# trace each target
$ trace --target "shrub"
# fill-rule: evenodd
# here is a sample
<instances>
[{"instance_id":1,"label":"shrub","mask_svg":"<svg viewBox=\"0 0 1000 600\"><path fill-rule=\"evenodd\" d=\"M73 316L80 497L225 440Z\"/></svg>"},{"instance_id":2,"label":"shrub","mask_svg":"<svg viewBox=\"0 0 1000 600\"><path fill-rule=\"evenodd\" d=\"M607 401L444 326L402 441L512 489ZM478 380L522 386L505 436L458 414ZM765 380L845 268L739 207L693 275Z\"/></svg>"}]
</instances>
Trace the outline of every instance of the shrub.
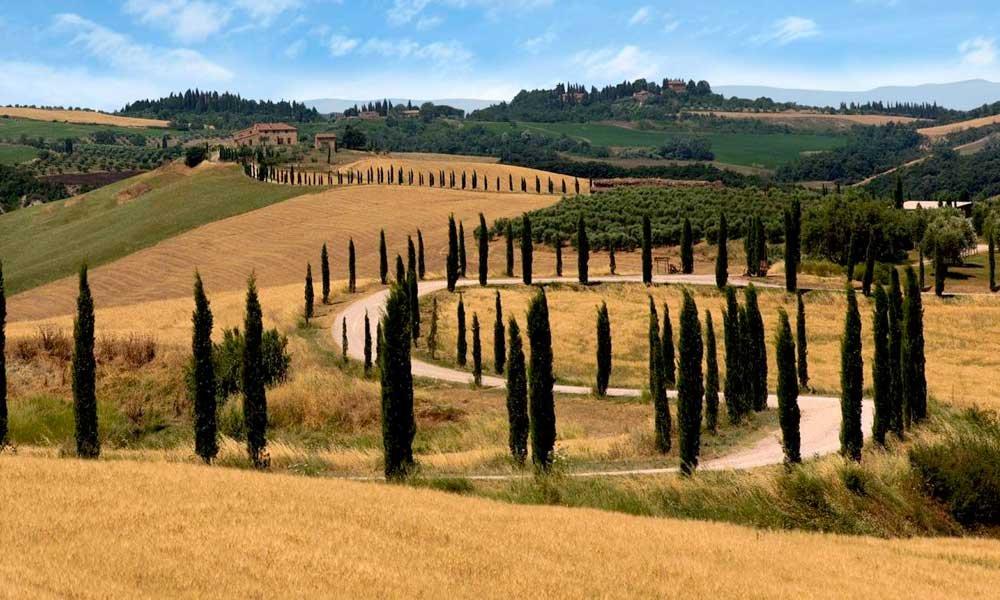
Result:
<instances>
[{"instance_id":1,"label":"shrub","mask_svg":"<svg viewBox=\"0 0 1000 600\"><path fill-rule=\"evenodd\" d=\"M190 168L194 168L206 159L207 155L207 150L205 146L199 145L193 146L186 149L185 154L185 165Z\"/></svg>"},{"instance_id":2,"label":"shrub","mask_svg":"<svg viewBox=\"0 0 1000 600\"><path fill-rule=\"evenodd\" d=\"M222 342L213 345L213 356L219 401L224 402L230 395L241 392L242 356L245 343L243 334L238 328L224 329ZM291 357L287 351L288 339L274 328L264 332L262 343L262 358L265 386L271 386L286 380L291 363ZM188 383L193 385L192 371L189 366L188 371Z\"/></svg>"}]
</instances>

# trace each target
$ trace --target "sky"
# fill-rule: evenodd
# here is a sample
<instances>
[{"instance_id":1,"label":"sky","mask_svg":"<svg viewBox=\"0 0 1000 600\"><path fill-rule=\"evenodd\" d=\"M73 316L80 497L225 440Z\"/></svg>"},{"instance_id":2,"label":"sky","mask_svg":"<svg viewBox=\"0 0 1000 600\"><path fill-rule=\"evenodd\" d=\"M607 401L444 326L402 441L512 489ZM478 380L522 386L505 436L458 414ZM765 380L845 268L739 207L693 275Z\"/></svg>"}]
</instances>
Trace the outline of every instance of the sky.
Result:
<instances>
[{"instance_id":1,"label":"sky","mask_svg":"<svg viewBox=\"0 0 1000 600\"><path fill-rule=\"evenodd\" d=\"M860 91L883 85L941 83L976 78L1000 81L1000 2L993 0L939 2L912 0L768 1L662 2L525 0L0 0L18 10L0 10L0 104L64 105L116 110L129 101L192 88L234 91L251 98L285 99L454 98L509 99L521 89L550 87L561 80L599 86L637 78L681 77L724 84Z\"/></svg>"}]
</instances>

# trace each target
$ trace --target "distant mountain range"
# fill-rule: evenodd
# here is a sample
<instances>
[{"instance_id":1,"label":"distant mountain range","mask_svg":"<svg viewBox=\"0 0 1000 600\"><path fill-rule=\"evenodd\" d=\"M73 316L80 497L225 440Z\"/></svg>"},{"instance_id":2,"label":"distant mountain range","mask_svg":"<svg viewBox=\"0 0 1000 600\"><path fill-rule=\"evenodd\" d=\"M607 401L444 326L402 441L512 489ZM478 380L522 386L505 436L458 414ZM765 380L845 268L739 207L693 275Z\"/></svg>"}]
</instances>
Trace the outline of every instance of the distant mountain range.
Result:
<instances>
[{"instance_id":1,"label":"distant mountain range","mask_svg":"<svg viewBox=\"0 0 1000 600\"><path fill-rule=\"evenodd\" d=\"M884 86L865 91L838 91L794 89L760 86L734 85L723 85L713 86L713 90L726 96L753 99L761 97L768 97L777 102L794 102L804 105L821 107L826 106L837 107L842 103L865 103L870 101L923 103L934 103L949 108L960 110L967 110L1000 101L1000 83L979 79L939 84L927 84L911 86Z\"/></svg>"},{"instance_id":2,"label":"distant mountain range","mask_svg":"<svg viewBox=\"0 0 1000 600\"><path fill-rule=\"evenodd\" d=\"M356 105L360 105L383 100L382 98L363 100L355 100L331 98L322 99L304 100L303 102L307 107L314 108L321 113L327 114L337 112L341 112ZM429 101L436 105L448 105L469 112L490 106L499 102L498 100L469 99L455 98L451 99L433 99ZM394 104L406 104L409 100L415 107L422 104L428 100L398 98L388 98Z\"/></svg>"}]
</instances>

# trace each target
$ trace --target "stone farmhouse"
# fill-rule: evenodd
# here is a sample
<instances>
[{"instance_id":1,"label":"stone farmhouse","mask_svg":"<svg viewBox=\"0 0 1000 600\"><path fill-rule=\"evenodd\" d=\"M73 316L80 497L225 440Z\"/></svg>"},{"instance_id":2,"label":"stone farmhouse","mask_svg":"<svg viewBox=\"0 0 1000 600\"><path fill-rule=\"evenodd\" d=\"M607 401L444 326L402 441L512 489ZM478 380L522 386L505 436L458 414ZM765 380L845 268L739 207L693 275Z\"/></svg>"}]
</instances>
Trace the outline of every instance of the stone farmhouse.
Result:
<instances>
[{"instance_id":1,"label":"stone farmhouse","mask_svg":"<svg viewBox=\"0 0 1000 600\"><path fill-rule=\"evenodd\" d=\"M237 146L287 145L295 145L298 141L296 128L284 123L257 123L248 128L235 133L233 139Z\"/></svg>"}]
</instances>

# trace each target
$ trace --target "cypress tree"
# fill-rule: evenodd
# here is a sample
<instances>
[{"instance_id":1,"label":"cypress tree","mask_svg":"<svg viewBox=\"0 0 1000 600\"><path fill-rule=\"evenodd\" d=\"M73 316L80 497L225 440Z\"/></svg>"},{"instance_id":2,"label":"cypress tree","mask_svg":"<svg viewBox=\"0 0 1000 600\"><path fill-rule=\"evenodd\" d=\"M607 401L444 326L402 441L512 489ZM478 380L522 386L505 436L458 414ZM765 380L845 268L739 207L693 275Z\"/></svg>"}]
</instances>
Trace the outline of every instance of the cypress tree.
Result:
<instances>
[{"instance_id":1,"label":"cypress tree","mask_svg":"<svg viewBox=\"0 0 1000 600\"><path fill-rule=\"evenodd\" d=\"M703 354L702 332L695 301L688 290L684 288L681 313L678 346L680 367L678 371L677 389L678 393L678 411L680 466L682 474L690 475L697 467L700 450L700 439L704 385L702 368Z\"/></svg>"},{"instance_id":2,"label":"cypress tree","mask_svg":"<svg viewBox=\"0 0 1000 600\"><path fill-rule=\"evenodd\" d=\"M597 365L596 384L596 391L598 396L604 396L607 390L612 366L612 344L610 323L607 304L603 302L597 312L596 331L597 342L596 361Z\"/></svg>"},{"instance_id":3,"label":"cypress tree","mask_svg":"<svg viewBox=\"0 0 1000 600\"><path fill-rule=\"evenodd\" d=\"M940 243L934 247L934 271L935 295L942 297L944 292L945 284L945 279L947 276L947 266L942 252L940 249Z\"/></svg>"},{"instance_id":4,"label":"cypress tree","mask_svg":"<svg viewBox=\"0 0 1000 600\"><path fill-rule=\"evenodd\" d=\"M464 230L464 224L460 221L458 225L459 227L458 233L459 237L458 257L459 263L459 274L461 278L465 278L467 274L467 257Z\"/></svg>"},{"instance_id":5,"label":"cypress tree","mask_svg":"<svg viewBox=\"0 0 1000 600\"><path fill-rule=\"evenodd\" d=\"M479 213L479 227L477 231L478 247L479 281L481 286L486 286L488 278L489 233L483 213Z\"/></svg>"},{"instance_id":6,"label":"cypress tree","mask_svg":"<svg viewBox=\"0 0 1000 600\"><path fill-rule=\"evenodd\" d=\"M541 470L547 470L551 464L556 432L553 391L554 379L552 364L551 334L547 301L544 289L539 288L537 295L530 302L527 315L529 344L530 348L529 411L533 461Z\"/></svg>"},{"instance_id":7,"label":"cypress tree","mask_svg":"<svg viewBox=\"0 0 1000 600\"><path fill-rule=\"evenodd\" d=\"M996 272L995 249L995 236L991 230L988 234L988 256L989 278L989 290L992 292L996 291Z\"/></svg>"},{"instance_id":8,"label":"cypress tree","mask_svg":"<svg viewBox=\"0 0 1000 600\"><path fill-rule=\"evenodd\" d=\"M664 302L663 309L663 325L661 342L663 386L668 389L675 387L676 382L676 359L675 355L671 319L668 305Z\"/></svg>"},{"instance_id":9,"label":"cypress tree","mask_svg":"<svg viewBox=\"0 0 1000 600\"><path fill-rule=\"evenodd\" d=\"M582 214L578 220L577 229L578 270L578 278L580 283L587 284L589 279L589 254L590 248L585 223Z\"/></svg>"},{"instance_id":10,"label":"cypress tree","mask_svg":"<svg viewBox=\"0 0 1000 600\"><path fill-rule=\"evenodd\" d=\"M926 289L925 282L925 260L922 246L918 244L918 249L919 281L919 289L922 290Z\"/></svg>"},{"instance_id":11,"label":"cypress tree","mask_svg":"<svg viewBox=\"0 0 1000 600\"><path fill-rule=\"evenodd\" d=\"M901 177L898 173L896 176L895 183L893 198L894 202L894 208L902 210L904 205L903 194L903 186Z\"/></svg>"},{"instance_id":12,"label":"cypress tree","mask_svg":"<svg viewBox=\"0 0 1000 600\"><path fill-rule=\"evenodd\" d=\"M467 350L466 331L464 299L460 293L457 309L457 330L456 353L456 361L459 366L464 367L467 361Z\"/></svg>"},{"instance_id":13,"label":"cypress tree","mask_svg":"<svg viewBox=\"0 0 1000 600\"><path fill-rule=\"evenodd\" d=\"M751 284L744 290L748 329L745 333L750 354L746 359L752 367L749 371L751 381L752 399L751 403L754 410L759 412L765 410L767 406L767 372L768 368L763 320L759 309L756 288Z\"/></svg>"},{"instance_id":14,"label":"cypress tree","mask_svg":"<svg viewBox=\"0 0 1000 600\"><path fill-rule=\"evenodd\" d=\"M408 235L407 238L407 273L416 272L416 249L412 237Z\"/></svg>"},{"instance_id":15,"label":"cypress tree","mask_svg":"<svg viewBox=\"0 0 1000 600\"><path fill-rule=\"evenodd\" d=\"M693 273L694 266L693 245L693 235L690 220L686 217L683 222L681 240L680 256L681 258L682 273L687 274Z\"/></svg>"},{"instance_id":16,"label":"cypress tree","mask_svg":"<svg viewBox=\"0 0 1000 600\"><path fill-rule=\"evenodd\" d=\"M891 363L889 348L888 299L882 285L877 283L874 294L873 340L874 348L873 367L872 371L874 399L874 421L872 435L876 444L884 446L887 433L890 431L892 418Z\"/></svg>"},{"instance_id":17,"label":"cypress tree","mask_svg":"<svg viewBox=\"0 0 1000 600\"><path fill-rule=\"evenodd\" d=\"M74 324L74 349L72 357L72 379L77 455L81 458L97 458L100 453L100 447L95 382L96 364L94 354L94 305L88 281L87 265L82 265L79 274L79 293L77 301L77 314Z\"/></svg>"},{"instance_id":18,"label":"cypress tree","mask_svg":"<svg viewBox=\"0 0 1000 600\"><path fill-rule=\"evenodd\" d=\"M349 241L348 255L349 275L348 285L350 293L356 293L356 259L355 246L352 237Z\"/></svg>"},{"instance_id":19,"label":"cypress tree","mask_svg":"<svg viewBox=\"0 0 1000 600\"><path fill-rule=\"evenodd\" d=\"M446 260L446 268L447 288L449 292L454 292L459 273L458 240L457 230L454 215L450 215L448 222L448 252Z\"/></svg>"},{"instance_id":20,"label":"cypress tree","mask_svg":"<svg viewBox=\"0 0 1000 600\"><path fill-rule=\"evenodd\" d=\"M304 319L307 324L314 314L314 297L313 282L311 270L311 264L307 263L307 270L304 287Z\"/></svg>"},{"instance_id":21,"label":"cypress tree","mask_svg":"<svg viewBox=\"0 0 1000 600\"><path fill-rule=\"evenodd\" d=\"M744 249L746 258L747 272L748 276L756 276L759 266L759 260L756 256L757 244L755 238L757 233L756 222L756 217L751 216L744 241Z\"/></svg>"},{"instance_id":22,"label":"cypress tree","mask_svg":"<svg viewBox=\"0 0 1000 600\"><path fill-rule=\"evenodd\" d=\"M372 340L370 328L370 318L366 309L364 317L364 342L363 351L364 361L363 365L365 376L369 375L373 366L372 359Z\"/></svg>"},{"instance_id":23,"label":"cypress tree","mask_svg":"<svg viewBox=\"0 0 1000 600\"><path fill-rule=\"evenodd\" d=\"M533 249L533 243L530 219L526 212L522 217L521 240L522 276L524 284L531 285L532 281Z\"/></svg>"},{"instance_id":24,"label":"cypress tree","mask_svg":"<svg viewBox=\"0 0 1000 600\"><path fill-rule=\"evenodd\" d=\"M785 257L785 277L786 291L793 292L797 290L797 257L795 256L796 232L791 211L787 209L784 212Z\"/></svg>"},{"instance_id":25,"label":"cypress tree","mask_svg":"<svg viewBox=\"0 0 1000 600\"><path fill-rule=\"evenodd\" d=\"M891 411L890 428L900 439L903 434L903 370L901 362L901 353L903 317L903 301L898 270L894 268L891 272L891 283L888 298L888 316L889 338L888 348L891 392L890 403Z\"/></svg>"},{"instance_id":26,"label":"cypress tree","mask_svg":"<svg viewBox=\"0 0 1000 600\"><path fill-rule=\"evenodd\" d=\"M719 289L724 289L728 281L728 227L725 213L720 213L719 226L717 240L717 253L715 270L716 284Z\"/></svg>"},{"instance_id":27,"label":"cypress tree","mask_svg":"<svg viewBox=\"0 0 1000 600\"><path fill-rule=\"evenodd\" d=\"M482 353L480 333L480 326L477 312L473 313L472 322L472 348L473 370L474 385L478 387L482 385Z\"/></svg>"},{"instance_id":28,"label":"cypress tree","mask_svg":"<svg viewBox=\"0 0 1000 600\"><path fill-rule=\"evenodd\" d=\"M341 327L341 338L342 360L345 365L348 363L348 346L349 342L347 332L346 321L346 317L342 318Z\"/></svg>"},{"instance_id":29,"label":"cypress tree","mask_svg":"<svg viewBox=\"0 0 1000 600\"><path fill-rule=\"evenodd\" d=\"M513 277L514 273L514 248L513 237L512 222L508 219L505 231L505 273L507 277Z\"/></svg>"},{"instance_id":30,"label":"cypress tree","mask_svg":"<svg viewBox=\"0 0 1000 600\"><path fill-rule=\"evenodd\" d=\"M748 414L754 407L755 375L752 370L754 368L755 348L753 347L748 319L748 312L745 305L739 307L738 316L739 330L742 335L738 341L740 345L740 355L746 362L742 367L740 372L743 389L740 396L742 414Z\"/></svg>"},{"instance_id":31,"label":"cypress tree","mask_svg":"<svg viewBox=\"0 0 1000 600\"><path fill-rule=\"evenodd\" d=\"M906 273L906 295L903 305L903 316L901 346L904 418L906 428L912 423L918 423L926 417L927 395L927 388L925 372L925 364L922 302L912 267L908 267Z\"/></svg>"},{"instance_id":32,"label":"cypress tree","mask_svg":"<svg viewBox=\"0 0 1000 600\"><path fill-rule=\"evenodd\" d=\"M420 280L424 280L426 275L424 243L421 230L418 228L417 233L418 246L417 251L418 276Z\"/></svg>"},{"instance_id":33,"label":"cypress tree","mask_svg":"<svg viewBox=\"0 0 1000 600\"><path fill-rule=\"evenodd\" d=\"M665 454L671 449L671 420L665 387L663 379L663 365L662 346L659 337L659 321L654 301L650 296L649 337L649 390L654 410L655 445L658 451Z\"/></svg>"},{"instance_id":34,"label":"cypress tree","mask_svg":"<svg viewBox=\"0 0 1000 600\"><path fill-rule=\"evenodd\" d=\"M556 262L556 277L562 277L563 271L563 259L562 255L563 243L562 236L558 233L555 237L554 245Z\"/></svg>"},{"instance_id":35,"label":"cypress tree","mask_svg":"<svg viewBox=\"0 0 1000 600\"><path fill-rule=\"evenodd\" d=\"M3 274L2 261L0 261L0 452L8 444L8 421L7 388L5 350L6 342L5 332L6 320L6 300Z\"/></svg>"},{"instance_id":36,"label":"cypress tree","mask_svg":"<svg viewBox=\"0 0 1000 600\"><path fill-rule=\"evenodd\" d=\"M716 339L711 311L705 310L705 347L706 359L705 392L706 427L713 434L717 432L718 422L719 396L719 372Z\"/></svg>"},{"instance_id":37,"label":"cypress tree","mask_svg":"<svg viewBox=\"0 0 1000 600\"><path fill-rule=\"evenodd\" d=\"M615 246L613 242L609 246L609 268L611 276L616 275L616 265Z\"/></svg>"},{"instance_id":38,"label":"cypress tree","mask_svg":"<svg viewBox=\"0 0 1000 600\"><path fill-rule=\"evenodd\" d=\"M863 444L862 419L863 369L861 331L861 323L855 292L850 284L846 288L847 296L847 307L844 331L841 343L841 380L842 394L841 398L842 420L840 436L842 454L851 460L860 461Z\"/></svg>"},{"instance_id":39,"label":"cypress tree","mask_svg":"<svg viewBox=\"0 0 1000 600\"><path fill-rule=\"evenodd\" d=\"M736 298L735 289L731 286L726 286L726 310L723 316L724 321L725 361L725 397L728 419L733 424L741 422L743 412L743 405L742 396L746 391L743 386L742 370L743 366L742 347L742 333L740 329L739 314L739 308Z\"/></svg>"},{"instance_id":40,"label":"cypress tree","mask_svg":"<svg viewBox=\"0 0 1000 600\"><path fill-rule=\"evenodd\" d=\"M432 359L436 359L438 325L438 311L437 298L432 296L431 320L427 337L427 345L428 351Z\"/></svg>"},{"instance_id":41,"label":"cypress tree","mask_svg":"<svg viewBox=\"0 0 1000 600\"><path fill-rule=\"evenodd\" d=\"M515 319L511 318L509 324L509 354L507 360L507 366L506 397L509 427L509 445L512 456L517 463L523 465L526 459L529 429L527 381L525 366L525 360L519 328Z\"/></svg>"},{"instance_id":42,"label":"cypress tree","mask_svg":"<svg viewBox=\"0 0 1000 600\"><path fill-rule=\"evenodd\" d=\"M641 248L642 272L642 278L644 283L648 285L652 283L652 244L651 223L648 215L644 215L642 225L642 244Z\"/></svg>"},{"instance_id":43,"label":"cypress tree","mask_svg":"<svg viewBox=\"0 0 1000 600\"><path fill-rule=\"evenodd\" d=\"M495 319L493 336L494 348L494 371L499 374L503 374L505 365L506 354L505 335L501 298L498 290L495 298Z\"/></svg>"},{"instance_id":44,"label":"cypress tree","mask_svg":"<svg viewBox=\"0 0 1000 600\"><path fill-rule=\"evenodd\" d=\"M194 287L195 310L192 314L193 331L192 340L192 371L194 382L194 429L196 454L210 464L218 452L216 412L216 384L212 353L212 338L213 318L200 276L196 271ZM2 436L0 436L0 447L2 447Z\"/></svg>"},{"instance_id":45,"label":"cypress tree","mask_svg":"<svg viewBox=\"0 0 1000 600\"><path fill-rule=\"evenodd\" d=\"M803 389L808 389L809 374L808 373L808 346L806 328L806 320L803 299L803 295L800 290L797 295L796 336L797 366L799 387Z\"/></svg>"},{"instance_id":46,"label":"cypress tree","mask_svg":"<svg viewBox=\"0 0 1000 600\"><path fill-rule=\"evenodd\" d=\"M397 254L396 261L396 271L395 282L400 285L408 285L406 279L406 273L404 265L401 257ZM408 287L404 289L408 290Z\"/></svg>"},{"instance_id":47,"label":"cypress tree","mask_svg":"<svg viewBox=\"0 0 1000 600\"><path fill-rule=\"evenodd\" d=\"M323 304L329 304L330 288L330 275L329 258L326 244L324 243L321 250L321 270L322 300Z\"/></svg>"},{"instance_id":48,"label":"cypress tree","mask_svg":"<svg viewBox=\"0 0 1000 600\"><path fill-rule=\"evenodd\" d=\"M388 262L387 248L384 229L380 231L380 244L379 248L380 262L380 281L382 285L386 285L388 280L388 271L389 267Z\"/></svg>"},{"instance_id":49,"label":"cypress tree","mask_svg":"<svg viewBox=\"0 0 1000 600\"><path fill-rule=\"evenodd\" d=\"M409 271L406 281L407 285L407 295L410 302L411 311L410 316L410 328L414 345L415 345L420 336L420 314L418 288L416 273L413 271Z\"/></svg>"},{"instance_id":50,"label":"cypress tree","mask_svg":"<svg viewBox=\"0 0 1000 600\"><path fill-rule=\"evenodd\" d=\"M247 445L249 457L255 468L266 468L269 464L266 449L267 409L264 374L262 313L254 277L252 274L248 281L244 327L244 347L242 357L242 386L244 399L243 408L247 437Z\"/></svg>"},{"instance_id":51,"label":"cypress tree","mask_svg":"<svg viewBox=\"0 0 1000 600\"><path fill-rule=\"evenodd\" d=\"M787 313L784 309L779 308L779 323L775 338L775 353L778 371L777 382L777 390L779 421L782 434L782 443L786 464L793 464L801 462L800 445L800 413L798 405L798 388L795 359L796 351Z\"/></svg>"},{"instance_id":52,"label":"cypress tree","mask_svg":"<svg viewBox=\"0 0 1000 600\"><path fill-rule=\"evenodd\" d=\"M865 261L865 272L862 281L862 292L866 297L870 296L874 275L875 262L877 239L874 232L869 232Z\"/></svg>"},{"instance_id":53,"label":"cypress tree","mask_svg":"<svg viewBox=\"0 0 1000 600\"><path fill-rule=\"evenodd\" d=\"M406 477L413 464L412 443L416 430L413 408L413 383L411 369L409 318L409 302L405 288L397 283L392 287L387 300L380 341L379 363L380 371L382 431L384 458L384 473L387 480L400 480Z\"/></svg>"},{"instance_id":54,"label":"cypress tree","mask_svg":"<svg viewBox=\"0 0 1000 600\"><path fill-rule=\"evenodd\" d=\"M757 261L756 268L757 275L762 276L767 276L766 266L761 266L768 264L767 238L762 219L757 216L756 221L757 231L754 238L756 243L755 256Z\"/></svg>"}]
</instances>

